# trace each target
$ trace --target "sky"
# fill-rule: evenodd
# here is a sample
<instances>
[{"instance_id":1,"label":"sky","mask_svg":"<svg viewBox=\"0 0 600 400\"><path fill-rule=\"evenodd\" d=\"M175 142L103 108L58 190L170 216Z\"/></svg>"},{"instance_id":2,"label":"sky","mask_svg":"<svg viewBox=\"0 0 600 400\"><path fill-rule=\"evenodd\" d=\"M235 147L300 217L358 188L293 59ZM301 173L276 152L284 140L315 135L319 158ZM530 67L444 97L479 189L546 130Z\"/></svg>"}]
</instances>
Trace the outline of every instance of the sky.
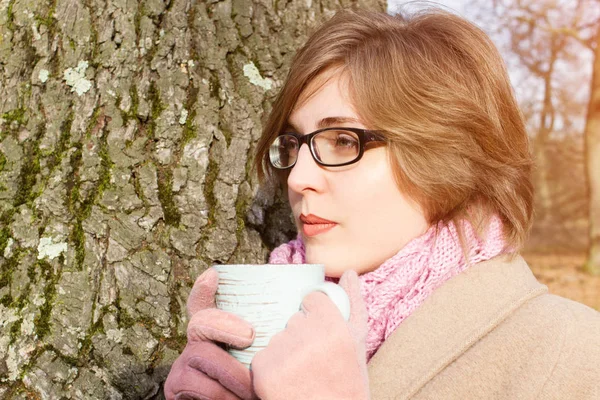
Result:
<instances>
[{"instance_id":1,"label":"sky","mask_svg":"<svg viewBox=\"0 0 600 400\"><path fill-rule=\"evenodd\" d=\"M414 2L417 4L438 4L447 7L468 18L468 15L464 14L465 6L469 3L465 0L436 0L438 1L418 2ZM411 3L411 1L403 0L388 0L388 12L393 12L398 6L402 4Z\"/></svg>"}]
</instances>

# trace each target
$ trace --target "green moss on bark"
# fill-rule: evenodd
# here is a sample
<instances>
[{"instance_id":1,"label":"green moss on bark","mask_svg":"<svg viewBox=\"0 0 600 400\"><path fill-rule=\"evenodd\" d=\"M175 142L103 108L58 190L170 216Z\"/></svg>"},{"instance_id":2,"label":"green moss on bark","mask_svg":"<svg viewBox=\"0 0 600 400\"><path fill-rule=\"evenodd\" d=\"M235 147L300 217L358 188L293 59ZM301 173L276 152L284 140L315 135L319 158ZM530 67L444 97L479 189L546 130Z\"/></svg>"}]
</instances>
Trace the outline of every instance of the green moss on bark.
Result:
<instances>
[{"instance_id":1,"label":"green moss on bark","mask_svg":"<svg viewBox=\"0 0 600 400\"><path fill-rule=\"evenodd\" d=\"M241 240L241 235L245 228L245 217L247 209L248 202L249 201L242 196L238 195L235 206L236 212L236 224L237 222L236 231L236 236L239 244Z\"/></svg>"},{"instance_id":2,"label":"green moss on bark","mask_svg":"<svg viewBox=\"0 0 600 400\"><path fill-rule=\"evenodd\" d=\"M130 114L133 118L137 118L139 106L139 98L137 86L134 84L130 87L129 94L130 92L131 104Z\"/></svg>"},{"instance_id":3,"label":"green moss on bark","mask_svg":"<svg viewBox=\"0 0 600 400\"><path fill-rule=\"evenodd\" d=\"M211 97L218 99L220 99L219 94L221 87L220 82L216 73L213 73L209 79L209 89Z\"/></svg>"},{"instance_id":4,"label":"green moss on bark","mask_svg":"<svg viewBox=\"0 0 600 400\"><path fill-rule=\"evenodd\" d=\"M204 194L205 198L208 208L208 226L213 226L215 222L217 201L214 192L214 187L218 176L219 168L219 164L213 159L209 158L209 163L207 168L205 180L204 185ZM210 150L209 152L209 157L210 157Z\"/></svg>"},{"instance_id":5,"label":"green moss on bark","mask_svg":"<svg viewBox=\"0 0 600 400\"><path fill-rule=\"evenodd\" d=\"M139 174L137 170L132 171L132 181L134 189L134 191L139 199L143 202L144 206L144 207L148 208L149 206L148 200L144 194L140 179Z\"/></svg>"},{"instance_id":6,"label":"green moss on bark","mask_svg":"<svg viewBox=\"0 0 600 400\"><path fill-rule=\"evenodd\" d=\"M227 146L229 147L231 144L232 139L233 135L231 131L226 127L221 124L220 129L224 136L226 141Z\"/></svg>"},{"instance_id":7,"label":"green moss on bark","mask_svg":"<svg viewBox=\"0 0 600 400\"><path fill-rule=\"evenodd\" d=\"M119 297L117 297L115 304L114 304L117 310L117 314L116 317L119 328L126 329L132 327L135 323L135 319L129 314L125 308L121 307Z\"/></svg>"},{"instance_id":8,"label":"green moss on bark","mask_svg":"<svg viewBox=\"0 0 600 400\"><path fill-rule=\"evenodd\" d=\"M151 104L151 118L148 127L148 135L153 141L155 138L156 126L156 122L162 113L166 108L162 103L160 97L160 91L156 86L155 82L151 82L149 88L148 94L148 98Z\"/></svg>"},{"instance_id":9,"label":"green moss on bark","mask_svg":"<svg viewBox=\"0 0 600 400\"><path fill-rule=\"evenodd\" d=\"M25 109L20 107L7 112L2 115L2 119L9 123L13 122L17 122L19 126L24 124L26 122L25 117Z\"/></svg>"},{"instance_id":10,"label":"green moss on bark","mask_svg":"<svg viewBox=\"0 0 600 400\"><path fill-rule=\"evenodd\" d=\"M88 329L84 338L79 341L78 361L77 366L80 367L85 365L89 359L89 354L92 348L92 340L94 335L104 333L103 316L106 314L105 309L103 309L100 316L96 322L91 324L90 328Z\"/></svg>"},{"instance_id":11,"label":"green moss on bark","mask_svg":"<svg viewBox=\"0 0 600 400\"><path fill-rule=\"evenodd\" d=\"M184 126L183 133L181 141L181 149L192 139L197 136L195 128L193 124L196 116L196 112L195 105L197 103L199 91L199 88L193 85L189 85L185 106L189 113Z\"/></svg>"},{"instance_id":12,"label":"green moss on bark","mask_svg":"<svg viewBox=\"0 0 600 400\"><path fill-rule=\"evenodd\" d=\"M0 289L6 287L10 286L12 282L12 276L14 272L18 266L24 252L21 248L16 248L10 258L5 259L4 263L0 267ZM10 303L8 304L12 303L12 297ZM6 302L6 299L2 300Z\"/></svg>"},{"instance_id":13,"label":"green moss on bark","mask_svg":"<svg viewBox=\"0 0 600 400\"><path fill-rule=\"evenodd\" d=\"M14 209L10 209L3 212L0 218L0 226L2 227L0 230L0 255L3 255L9 239L11 234L9 227L12 222L12 218L14 214Z\"/></svg>"},{"instance_id":14,"label":"green moss on bark","mask_svg":"<svg viewBox=\"0 0 600 400\"><path fill-rule=\"evenodd\" d=\"M11 326L9 334L10 342L10 343L14 343L16 340L20 335L20 330L22 323L22 319L21 319L14 321L14 322Z\"/></svg>"},{"instance_id":15,"label":"green moss on bark","mask_svg":"<svg viewBox=\"0 0 600 400\"><path fill-rule=\"evenodd\" d=\"M13 6L15 2L15 0L10 0L8 4L7 11L6 10L7 20L7 26L10 31L14 31L15 30L14 17Z\"/></svg>"},{"instance_id":16,"label":"green moss on bark","mask_svg":"<svg viewBox=\"0 0 600 400\"><path fill-rule=\"evenodd\" d=\"M0 172L2 172L4 170L7 160L3 153L1 151L0 154Z\"/></svg>"},{"instance_id":17,"label":"green moss on bark","mask_svg":"<svg viewBox=\"0 0 600 400\"><path fill-rule=\"evenodd\" d=\"M83 230L82 224L83 220L78 217L76 221L70 236L70 241L74 244L75 250L75 264L80 271L83 267L83 265L85 258L85 236Z\"/></svg>"},{"instance_id":18,"label":"green moss on bark","mask_svg":"<svg viewBox=\"0 0 600 400\"><path fill-rule=\"evenodd\" d=\"M99 178L96 184L90 191L88 195L77 208L77 204L80 200L80 183L75 171L74 174L75 178L67 184L68 195L67 199L69 209L75 213L75 221L70 237L75 249L75 264L78 270L82 270L85 257L85 237L83 229L83 223L91 214L92 208L104 191L110 184L110 176L113 165L109 155L107 141L108 131L104 126L99 142L99 148L98 155L101 161L100 165ZM81 165L81 147L73 154L70 161L74 171L78 170ZM97 127L98 119L101 116L95 112L95 118L96 124L89 124L86 136L91 138L91 131Z\"/></svg>"},{"instance_id":19,"label":"green moss on bark","mask_svg":"<svg viewBox=\"0 0 600 400\"><path fill-rule=\"evenodd\" d=\"M165 345L169 348L179 352L183 351L187 343L187 339L186 335L177 335L171 337L164 340Z\"/></svg>"},{"instance_id":20,"label":"green moss on bark","mask_svg":"<svg viewBox=\"0 0 600 400\"><path fill-rule=\"evenodd\" d=\"M0 298L0 304L4 306L4 307L8 307L11 303L12 301L12 297L9 295L11 294L7 294Z\"/></svg>"},{"instance_id":21,"label":"green moss on bark","mask_svg":"<svg viewBox=\"0 0 600 400\"><path fill-rule=\"evenodd\" d=\"M53 266L45 260L36 260L36 269L39 270L46 283L44 288L43 295L45 302L39 309L39 314L35 317L34 322L35 332L39 340L42 340L50 331L51 327L50 318L57 290L57 286L61 273L61 268L55 274ZM61 266L64 262L64 256L61 254L57 260Z\"/></svg>"},{"instance_id":22,"label":"green moss on bark","mask_svg":"<svg viewBox=\"0 0 600 400\"><path fill-rule=\"evenodd\" d=\"M145 2L141 1L138 4L138 8L134 16L134 26L136 37L136 45L139 46L139 43L141 35L141 19L144 13L144 3Z\"/></svg>"},{"instance_id":23,"label":"green moss on bark","mask_svg":"<svg viewBox=\"0 0 600 400\"><path fill-rule=\"evenodd\" d=\"M99 107L95 108L88 124L86 128L85 136L87 139L91 138L92 134L92 132L96 129L97 129L99 119L101 116L103 112L103 108L102 107Z\"/></svg>"},{"instance_id":24,"label":"green moss on bark","mask_svg":"<svg viewBox=\"0 0 600 400\"><path fill-rule=\"evenodd\" d=\"M55 13L57 0L50 0L48 12L44 17L36 14L35 19L39 25L44 25L48 28L51 33L54 33L53 29L56 21L54 14ZM52 34L48 37L54 37L54 35Z\"/></svg>"},{"instance_id":25,"label":"green moss on bark","mask_svg":"<svg viewBox=\"0 0 600 400\"><path fill-rule=\"evenodd\" d=\"M16 208L24 204L30 204L36 198L38 194L33 192L33 188L37 181L37 176L40 171L40 155L39 142L45 131L43 123L39 128L36 137L26 145L25 154L21 169L19 174L17 192L14 199L13 206Z\"/></svg>"},{"instance_id":26,"label":"green moss on bark","mask_svg":"<svg viewBox=\"0 0 600 400\"><path fill-rule=\"evenodd\" d=\"M47 165L51 173L61 162L62 158L70 143L71 134L71 130L74 119L74 112L71 105L71 110L66 118L61 125L60 130L60 136L57 144L56 144L54 152L50 155L48 160Z\"/></svg>"},{"instance_id":27,"label":"green moss on bark","mask_svg":"<svg viewBox=\"0 0 600 400\"><path fill-rule=\"evenodd\" d=\"M27 121L25 116L26 110L22 107L18 107L1 115L1 120L3 121L0 127L3 125L4 129L0 129L0 141L2 141L7 134L16 135L16 134L21 126L25 125Z\"/></svg>"},{"instance_id":28,"label":"green moss on bark","mask_svg":"<svg viewBox=\"0 0 600 400\"><path fill-rule=\"evenodd\" d=\"M66 197L67 207L70 213L74 213L80 199L80 193L79 170L82 164L82 143L76 143L75 147L76 147L75 151L71 154L70 159L71 173L67 175L66 188L67 193Z\"/></svg>"},{"instance_id":29,"label":"green moss on bark","mask_svg":"<svg viewBox=\"0 0 600 400\"><path fill-rule=\"evenodd\" d=\"M177 227L180 223L181 217L173 198L172 188L173 184L173 172L165 167L160 167L157 169L158 195L164 215L165 221L166 224Z\"/></svg>"},{"instance_id":30,"label":"green moss on bark","mask_svg":"<svg viewBox=\"0 0 600 400\"><path fill-rule=\"evenodd\" d=\"M124 111L121 111L121 116L123 121L123 125L126 126L131 119L139 119L138 117L139 101L139 97L137 87L135 84L132 84L129 90L130 99L131 103L130 108L128 112ZM116 105L118 109L122 100L121 97L117 97Z\"/></svg>"}]
</instances>

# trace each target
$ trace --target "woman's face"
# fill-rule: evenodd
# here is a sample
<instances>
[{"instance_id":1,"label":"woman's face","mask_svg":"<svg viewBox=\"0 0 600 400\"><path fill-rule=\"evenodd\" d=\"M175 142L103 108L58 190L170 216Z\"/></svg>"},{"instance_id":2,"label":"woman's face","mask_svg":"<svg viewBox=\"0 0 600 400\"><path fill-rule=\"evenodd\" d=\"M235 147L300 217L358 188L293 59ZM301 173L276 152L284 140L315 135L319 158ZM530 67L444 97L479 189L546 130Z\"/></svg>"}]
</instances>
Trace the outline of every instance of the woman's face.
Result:
<instances>
[{"instance_id":1,"label":"woman's face","mask_svg":"<svg viewBox=\"0 0 600 400\"><path fill-rule=\"evenodd\" d=\"M302 145L299 151L298 158L287 179L289 200L297 227L302 236L306 249L306 263L325 263L327 276L340 277L345 270L352 269L361 274L374 270L386 260L395 254L411 240L426 231L428 224L420 207L400 192L395 182L388 156L386 146L371 146L357 163L341 167L321 167L314 160L307 145ZM347 81L340 73L325 72L311 83L306 91L310 92L330 76L326 83L307 99L301 98L288 121L291 129L301 134L307 134L327 126L369 128L363 125L349 100ZM331 222L315 221L314 216Z\"/></svg>"}]
</instances>

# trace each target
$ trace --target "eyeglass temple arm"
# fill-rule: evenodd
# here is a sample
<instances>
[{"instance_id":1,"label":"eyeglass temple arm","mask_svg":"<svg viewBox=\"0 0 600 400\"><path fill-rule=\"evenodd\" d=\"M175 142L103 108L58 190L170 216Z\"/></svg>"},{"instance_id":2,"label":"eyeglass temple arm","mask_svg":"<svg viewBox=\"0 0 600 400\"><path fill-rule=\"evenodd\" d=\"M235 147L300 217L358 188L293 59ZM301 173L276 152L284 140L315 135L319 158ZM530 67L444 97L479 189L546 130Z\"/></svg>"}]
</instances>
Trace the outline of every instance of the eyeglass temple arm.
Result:
<instances>
[{"instance_id":1,"label":"eyeglass temple arm","mask_svg":"<svg viewBox=\"0 0 600 400\"><path fill-rule=\"evenodd\" d=\"M366 131L365 134L365 141L368 142L373 141L378 142L382 142L386 141L385 137L382 135L376 132L370 132Z\"/></svg>"}]
</instances>

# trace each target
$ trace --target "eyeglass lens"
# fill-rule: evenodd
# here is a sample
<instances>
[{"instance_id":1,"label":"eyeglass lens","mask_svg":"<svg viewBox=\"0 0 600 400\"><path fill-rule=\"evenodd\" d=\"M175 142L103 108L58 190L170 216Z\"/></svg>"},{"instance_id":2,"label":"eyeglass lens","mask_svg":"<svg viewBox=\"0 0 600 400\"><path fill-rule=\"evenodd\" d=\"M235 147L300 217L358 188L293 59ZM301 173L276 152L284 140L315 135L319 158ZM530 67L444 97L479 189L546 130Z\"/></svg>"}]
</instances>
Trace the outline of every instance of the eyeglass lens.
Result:
<instances>
[{"instance_id":1,"label":"eyeglass lens","mask_svg":"<svg viewBox=\"0 0 600 400\"><path fill-rule=\"evenodd\" d=\"M357 134L351 131L339 130L326 130L315 135L312 139L311 147L311 152L317 161L329 165L341 165L355 160L358 156L360 152L360 140ZM297 160L299 149L299 141L295 136L288 134L282 134L276 138L269 150L269 157L274 167L279 168L286 168L294 164Z\"/></svg>"}]
</instances>

